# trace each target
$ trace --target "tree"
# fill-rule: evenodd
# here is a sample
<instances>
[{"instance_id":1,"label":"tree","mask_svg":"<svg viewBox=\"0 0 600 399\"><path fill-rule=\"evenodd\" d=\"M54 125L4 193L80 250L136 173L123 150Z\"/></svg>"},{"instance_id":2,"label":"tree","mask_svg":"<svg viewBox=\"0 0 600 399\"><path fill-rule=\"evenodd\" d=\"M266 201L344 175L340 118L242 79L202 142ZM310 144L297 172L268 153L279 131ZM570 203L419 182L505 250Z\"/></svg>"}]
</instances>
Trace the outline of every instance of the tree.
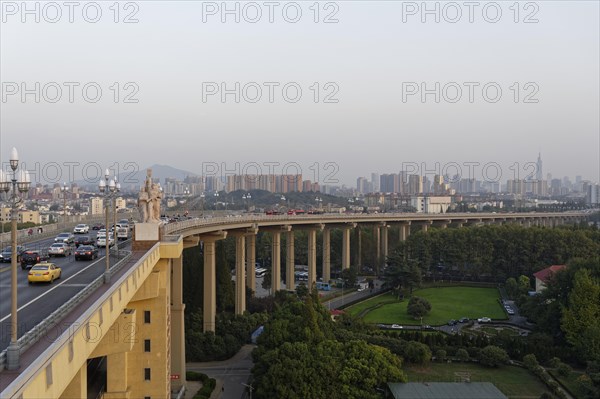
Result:
<instances>
[{"instance_id":1,"label":"tree","mask_svg":"<svg viewBox=\"0 0 600 399\"><path fill-rule=\"evenodd\" d=\"M463 348L461 348L457 350L456 355L459 361L466 362L470 359L469 354L467 350Z\"/></svg>"},{"instance_id":2,"label":"tree","mask_svg":"<svg viewBox=\"0 0 600 399\"><path fill-rule=\"evenodd\" d=\"M514 277L510 277L506 280L505 287L506 291L508 295L511 299L516 299L518 295L519 291L518 283Z\"/></svg>"},{"instance_id":3,"label":"tree","mask_svg":"<svg viewBox=\"0 0 600 399\"><path fill-rule=\"evenodd\" d=\"M530 279L526 276L524 275L520 275L518 281L518 288L519 294L524 295L526 295L529 290L530 290Z\"/></svg>"},{"instance_id":4,"label":"tree","mask_svg":"<svg viewBox=\"0 0 600 399\"><path fill-rule=\"evenodd\" d=\"M489 345L482 349L479 355L479 359L481 364L491 367L499 367L499 366L507 363L509 359L508 355L505 350L493 345Z\"/></svg>"},{"instance_id":5,"label":"tree","mask_svg":"<svg viewBox=\"0 0 600 399\"><path fill-rule=\"evenodd\" d=\"M563 309L563 316L561 322L561 327L565 334L567 340L575 349L582 359L600 361L600 332L600 282L591 277L590 270L586 269L580 269L575 274L573 284L573 288L568 297L568 306Z\"/></svg>"},{"instance_id":6,"label":"tree","mask_svg":"<svg viewBox=\"0 0 600 399\"><path fill-rule=\"evenodd\" d=\"M354 268L350 268L348 269L344 269L342 272L342 278L344 282L344 287L346 288L350 288L354 287L357 283L357 274L355 269Z\"/></svg>"},{"instance_id":7,"label":"tree","mask_svg":"<svg viewBox=\"0 0 600 399\"><path fill-rule=\"evenodd\" d=\"M431 309L431 304L426 299L416 296L412 296L409 301L407 308L407 313L413 317L413 318L418 319L424 317Z\"/></svg>"}]
</instances>

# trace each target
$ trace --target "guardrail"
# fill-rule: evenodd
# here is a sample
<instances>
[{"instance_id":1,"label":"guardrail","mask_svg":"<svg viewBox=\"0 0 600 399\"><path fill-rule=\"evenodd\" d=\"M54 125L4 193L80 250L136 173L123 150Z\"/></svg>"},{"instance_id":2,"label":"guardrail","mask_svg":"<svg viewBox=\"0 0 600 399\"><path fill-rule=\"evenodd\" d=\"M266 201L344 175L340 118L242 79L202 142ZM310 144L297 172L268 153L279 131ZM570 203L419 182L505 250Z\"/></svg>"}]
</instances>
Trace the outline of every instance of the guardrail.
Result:
<instances>
[{"instance_id":1,"label":"guardrail","mask_svg":"<svg viewBox=\"0 0 600 399\"><path fill-rule=\"evenodd\" d=\"M241 216L211 217L197 218L166 224L163 231L168 234L174 232L196 227L207 227L232 224L237 223L249 223L271 221L316 221L333 222L338 221L343 222L347 220L360 221L362 220L367 221L373 220L394 222L413 221L417 222L421 221L446 221L468 219L491 219L514 220L529 218L570 217L584 217L589 215L579 212L551 213L543 213L532 212L528 213L453 213L447 214L408 213L348 214L291 215L271 215L255 214L251 216Z\"/></svg>"},{"instance_id":2,"label":"guardrail","mask_svg":"<svg viewBox=\"0 0 600 399\"><path fill-rule=\"evenodd\" d=\"M48 330L54 327L75 307L87 298L97 289L104 284L104 277L102 274L82 290L47 317L32 329L19 338L17 342L22 353L28 349L47 333ZM125 256L121 259L110 269L112 274L117 273L131 257L132 252L123 250ZM0 371L4 370L6 363L6 349L0 353Z\"/></svg>"}]
</instances>

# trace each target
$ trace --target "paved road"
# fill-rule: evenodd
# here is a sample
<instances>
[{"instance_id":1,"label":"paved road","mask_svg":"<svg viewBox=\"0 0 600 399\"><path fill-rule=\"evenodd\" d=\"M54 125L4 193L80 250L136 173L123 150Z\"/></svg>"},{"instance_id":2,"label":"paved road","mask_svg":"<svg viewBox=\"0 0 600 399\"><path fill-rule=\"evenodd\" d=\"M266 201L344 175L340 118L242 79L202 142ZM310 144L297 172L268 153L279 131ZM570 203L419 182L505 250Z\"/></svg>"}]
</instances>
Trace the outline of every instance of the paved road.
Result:
<instances>
[{"instance_id":1,"label":"paved road","mask_svg":"<svg viewBox=\"0 0 600 399\"><path fill-rule=\"evenodd\" d=\"M217 380L217 386L211 398L232 399L239 399L247 396L246 387L242 384L247 384L251 375L250 371L253 365L251 353L255 346L253 345L245 345L237 354L228 360L220 361L197 363L188 363L185 370L201 372ZM194 392L190 392L193 397Z\"/></svg>"},{"instance_id":2,"label":"paved road","mask_svg":"<svg viewBox=\"0 0 600 399\"><path fill-rule=\"evenodd\" d=\"M18 264L17 302L18 306L18 336L20 337L36 325L98 277L103 274L105 267L104 249L100 247L99 258L93 261L75 261L73 255L64 258L58 257L52 257L50 261L62 268L62 278L52 284L45 283L29 285L27 279L28 271L22 270ZM0 263L0 351L4 350L10 341L11 276L11 268L10 263ZM48 248L54 241L53 237L27 244L26 248L31 249ZM114 257L111 261L111 266L116 263ZM52 339L57 337L48 337Z\"/></svg>"}]
</instances>

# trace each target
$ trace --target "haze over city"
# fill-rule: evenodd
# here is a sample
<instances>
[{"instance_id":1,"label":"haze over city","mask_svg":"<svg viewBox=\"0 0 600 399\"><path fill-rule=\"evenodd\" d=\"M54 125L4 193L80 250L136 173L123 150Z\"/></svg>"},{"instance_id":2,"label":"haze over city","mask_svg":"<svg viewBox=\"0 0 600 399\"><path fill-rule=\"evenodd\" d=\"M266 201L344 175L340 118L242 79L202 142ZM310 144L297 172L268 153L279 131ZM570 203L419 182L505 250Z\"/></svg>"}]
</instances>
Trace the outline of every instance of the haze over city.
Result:
<instances>
[{"instance_id":1,"label":"haze over city","mask_svg":"<svg viewBox=\"0 0 600 399\"><path fill-rule=\"evenodd\" d=\"M0 69L2 78L1 160L6 165L9 147L18 147L24 164L41 171L53 162L60 164L62 181L74 170L74 180L81 178L87 162L142 170L158 162L201 175L207 164L218 164L221 172L255 173L253 163L260 165L262 173L285 173L284 165L299 166L305 177L314 181L335 170L335 178L340 184L355 185L355 178L373 173L392 173L417 166L421 175L457 162L465 175L473 162L480 180L484 164L501 164L502 180L527 174L526 162L535 162L539 151L544 157L544 174L599 181L599 6L597 2L542 2L513 9L509 4L447 7L445 3L430 2L429 13L416 2L356 2L328 3L279 3L271 8L260 2L252 7L233 2L141 2L111 10L109 3L99 3L99 15L95 7L45 7L44 3L30 3L28 11L19 3L3 2Z\"/></svg>"}]
</instances>

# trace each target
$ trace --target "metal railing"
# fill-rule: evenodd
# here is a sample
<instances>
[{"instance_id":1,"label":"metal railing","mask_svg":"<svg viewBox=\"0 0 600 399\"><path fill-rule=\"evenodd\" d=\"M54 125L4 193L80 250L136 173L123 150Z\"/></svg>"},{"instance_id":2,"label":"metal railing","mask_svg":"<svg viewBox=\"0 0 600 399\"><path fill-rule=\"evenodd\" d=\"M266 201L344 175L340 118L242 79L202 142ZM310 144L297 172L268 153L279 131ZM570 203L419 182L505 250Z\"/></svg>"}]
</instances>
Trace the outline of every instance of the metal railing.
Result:
<instances>
[{"instance_id":1,"label":"metal railing","mask_svg":"<svg viewBox=\"0 0 600 399\"><path fill-rule=\"evenodd\" d=\"M80 291L68 301L62 305L41 322L17 340L21 352L24 352L46 335L49 330L54 327L74 308L86 299L97 289L104 284L104 276L101 275ZM132 254L131 251L125 251L125 256L121 259L110 269L113 274L118 272L129 260ZM4 370L6 362L6 349L0 353L0 371Z\"/></svg>"}]
</instances>

